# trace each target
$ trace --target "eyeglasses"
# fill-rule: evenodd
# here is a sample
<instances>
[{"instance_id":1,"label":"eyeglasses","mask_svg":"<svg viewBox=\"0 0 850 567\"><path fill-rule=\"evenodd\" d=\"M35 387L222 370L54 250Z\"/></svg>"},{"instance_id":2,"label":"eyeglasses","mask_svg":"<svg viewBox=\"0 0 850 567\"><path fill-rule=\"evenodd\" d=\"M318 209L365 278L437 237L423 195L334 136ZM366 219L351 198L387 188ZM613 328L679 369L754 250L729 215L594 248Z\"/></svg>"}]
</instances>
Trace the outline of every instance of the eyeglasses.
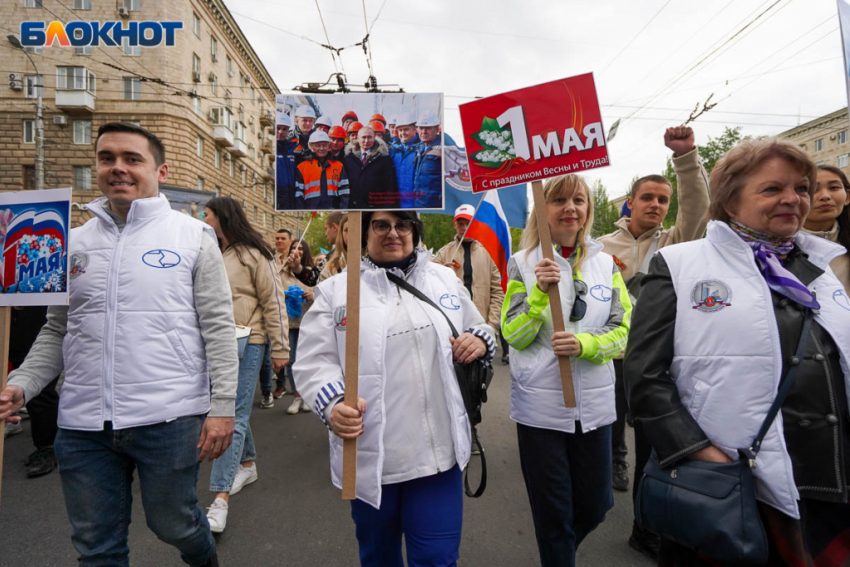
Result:
<instances>
[{"instance_id":1,"label":"eyeglasses","mask_svg":"<svg viewBox=\"0 0 850 567\"><path fill-rule=\"evenodd\" d=\"M399 236L407 236L411 234L415 223L411 220L400 220L394 223L384 220L372 220L370 224L374 233L379 236L386 236L393 227Z\"/></svg>"},{"instance_id":2,"label":"eyeglasses","mask_svg":"<svg viewBox=\"0 0 850 567\"><path fill-rule=\"evenodd\" d=\"M571 314L570 315L570 322L576 322L582 320L586 314L587 308L587 304L583 298L588 292L587 284L581 280L575 279L573 281L576 295Z\"/></svg>"}]
</instances>

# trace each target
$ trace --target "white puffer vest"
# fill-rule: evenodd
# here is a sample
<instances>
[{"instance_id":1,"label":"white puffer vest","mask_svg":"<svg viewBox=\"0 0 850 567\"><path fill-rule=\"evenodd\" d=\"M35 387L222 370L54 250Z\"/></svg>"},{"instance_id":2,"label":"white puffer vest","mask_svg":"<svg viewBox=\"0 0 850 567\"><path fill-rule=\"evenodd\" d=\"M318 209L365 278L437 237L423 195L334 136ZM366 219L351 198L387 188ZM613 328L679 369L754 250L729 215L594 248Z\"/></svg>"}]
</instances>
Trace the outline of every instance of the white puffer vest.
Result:
<instances>
[{"instance_id":1,"label":"white puffer vest","mask_svg":"<svg viewBox=\"0 0 850 567\"><path fill-rule=\"evenodd\" d=\"M534 340L529 346L521 350L510 347L510 366L512 382L510 412L511 419L525 425L571 433L575 433L575 421L580 420L584 433L615 422L616 417L613 363L609 362L601 365L584 359L570 358L577 408L564 408L563 392L557 358L552 351L551 340L553 332L551 308L546 308L543 324ZM585 245L588 255L581 268L581 277L590 292L584 297L588 307L584 318L577 322L569 322L575 296L572 268L566 259L556 254L555 261L560 265L561 279L559 286L566 331L596 334L606 325L610 315L613 263L612 256L602 252L602 245L588 238ZM542 259L542 250L539 246L529 254L522 250L515 255L517 265L521 270L526 289L530 290L536 279L534 268ZM603 287L608 293L600 293Z\"/></svg>"},{"instance_id":2,"label":"white puffer vest","mask_svg":"<svg viewBox=\"0 0 850 567\"><path fill-rule=\"evenodd\" d=\"M78 430L102 430L104 421L111 420L115 430L158 423L184 416L204 414L210 410L210 384L206 364L205 349L194 304L192 272L199 254L203 231L212 229L201 222L171 209L166 197L161 196L137 200L132 203L125 228L120 232L104 207L107 199L101 198L87 206L96 217L73 231L70 242L69 303L67 332L63 345L65 380L60 399L58 426Z\"/></svg>"},{"instance_id":3,"label":"white puffer vest","mask_svg":"<svg viewBox=\"0 0 850 567\"><path fill-rule=\"evenodd\" d=\"M737 459L737 449L748 447L756 435L778 391L782 365L779 335L769 288L757 267L751 248L723 222L713 221L708 224L707 239L666 247L659 251L668 265L677 296L677 315L675 325L675 354L670 371L682 402L711 441L731 457ZM841 364L850 397L850 301L829 266L829 261L843 252L843 247L801 232L796 237L796 244L809 255L809 260L825 272L807 287L815 292L821 308L814 318L834 339L841 353ZM785 445L781 411L764 438L755 472L757 498L794 518L800 518L797 502L799 495L794 482L792 464Z\"/></svg>"}]
</instances>

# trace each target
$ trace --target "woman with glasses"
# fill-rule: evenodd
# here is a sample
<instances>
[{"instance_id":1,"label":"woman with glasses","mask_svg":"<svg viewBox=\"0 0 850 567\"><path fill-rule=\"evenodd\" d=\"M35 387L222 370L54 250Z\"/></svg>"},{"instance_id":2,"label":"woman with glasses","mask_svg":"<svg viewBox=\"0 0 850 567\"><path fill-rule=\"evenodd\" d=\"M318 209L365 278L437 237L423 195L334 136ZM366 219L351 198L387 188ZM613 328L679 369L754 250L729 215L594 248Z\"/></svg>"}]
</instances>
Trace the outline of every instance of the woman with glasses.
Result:
<instances>
[{"instance_id":1,"label":"woman with glasses","mask_svg":"<svg viewBox=\"0 0 850 567\"><path fill-rule=\"evenodd\" d=\"M302 396L329 428L332 481L341 488L343 440L358 439L356 499L351 504L362 566L403 566L401 542L404 535L409 565L455 565L459 556L463 501L461 470L468 464L471 446L471 431L454 368L453 361L490 363L495 353L494 330L487 325L452 270L430 262L430 253L417 247L422 235L422 225L414 212L363 212L362 244L368 252L361 264L359 397L356 409L343 405L346 334L346 304L347 272L336 275L316 286L314 304L302 319L295 375ZM439 308L429 305L391 281L390 275L404 280L430 298ZM461 334L454 340L446 316Z\"/></svg>"},{"instance_id":2,"label":"woman with glasses","mask_svg":"<svg viewBox=\"0 0 850 567\"><path fill-rule=\"evenodd\" d=\"M585 180L573 174L547 180L544 186L547 220L555 250L555 260L543 259L536 216L531 216L522 238L523 249L511 258L508 265L509 281L502 312L502 330L510 348L512 387L510 416L517 424L521 466L531 506L542 567L574 565L577 546L603 520L606 512L613 506L611 424L616 420L613 359L625 347L632 308L626 286L611 256L602 252L602 246L589 236L593 220L593 200ZM577 407L565 408L558 362L558 356L570 357ZM558 286L567 330L554 333L549 301L550 286Z\"/></svg>"}]
</instances>

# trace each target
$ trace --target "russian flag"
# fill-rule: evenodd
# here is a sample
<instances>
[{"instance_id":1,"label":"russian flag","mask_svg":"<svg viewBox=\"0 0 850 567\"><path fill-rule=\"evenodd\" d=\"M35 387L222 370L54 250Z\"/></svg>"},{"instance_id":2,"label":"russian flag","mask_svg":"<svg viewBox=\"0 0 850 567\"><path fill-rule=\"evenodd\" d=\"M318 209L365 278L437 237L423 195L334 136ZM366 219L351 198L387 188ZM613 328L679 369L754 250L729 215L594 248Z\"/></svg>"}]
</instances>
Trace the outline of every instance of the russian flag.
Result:
<instances>
[{"instance_id":1,"label":"russian flag","mask_svg":"<svg viewBox=\"0 0 850 567\"><path fill-rule=\"evenodd\" d=\"M500 271L503 291L506 291L508 279L507 270L508 261L510 257L512 248L510 231L506 216L500 202L498 192L494 190L486 192L478 207L465 236L477 240L488 252Z\"/></svg>"}]
</instances>

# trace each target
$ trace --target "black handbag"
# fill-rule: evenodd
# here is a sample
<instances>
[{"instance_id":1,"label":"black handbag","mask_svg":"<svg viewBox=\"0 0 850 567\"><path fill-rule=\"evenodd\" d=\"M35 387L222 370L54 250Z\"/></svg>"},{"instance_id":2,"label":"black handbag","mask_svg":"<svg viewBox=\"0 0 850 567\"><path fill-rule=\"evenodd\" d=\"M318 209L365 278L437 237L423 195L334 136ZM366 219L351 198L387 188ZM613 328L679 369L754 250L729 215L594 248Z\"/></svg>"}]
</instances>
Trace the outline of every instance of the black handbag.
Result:
<instances>
[{"instance_id":1,"label":"black handbag","mask_svg":"<svg viewBox=\"0 0 850 567\"><path fill-rule=\"evenodd\" d=\"M637 492L636 520L641 526L724 565L763 566L768 560L768 539L759 514L752 471L756 466L756 458L764 438L794 382L799 363L803 359L812 323L812 311L807 309L804 314L803 329L792 364L750 448L738 449L740 460L729 463L720 463L692 460L683 460L668 468L661 468L654 452L644 470Z\"/></svg>"},{"instance_id":2,"label":"black handbag","mask_svg":"<svg viewBox=\"0 0 850 567\"><path fill-rule=\"evenodd\" d=\"M467 478L469 467L464 472L464 486L466 495L475 498L480 497L485 490L487 478L486 461L484 450L477 436L476 426L482 421L482 406L487 400L487 392L493 376L494 371L491 365L484 365L478 359L467 363L454 362L454 369L467 414L470 421L473 448L477 447L481 462L481 477L479 487L473 492L470 487ZM444 311L429 298L416 288L401 278L387 271L388 279L424 302L432 306L445 317L455 339L460 335Z\"/></svg>"}]
</instances>

